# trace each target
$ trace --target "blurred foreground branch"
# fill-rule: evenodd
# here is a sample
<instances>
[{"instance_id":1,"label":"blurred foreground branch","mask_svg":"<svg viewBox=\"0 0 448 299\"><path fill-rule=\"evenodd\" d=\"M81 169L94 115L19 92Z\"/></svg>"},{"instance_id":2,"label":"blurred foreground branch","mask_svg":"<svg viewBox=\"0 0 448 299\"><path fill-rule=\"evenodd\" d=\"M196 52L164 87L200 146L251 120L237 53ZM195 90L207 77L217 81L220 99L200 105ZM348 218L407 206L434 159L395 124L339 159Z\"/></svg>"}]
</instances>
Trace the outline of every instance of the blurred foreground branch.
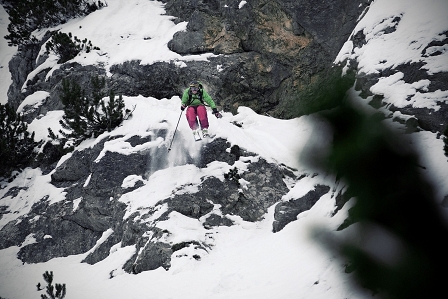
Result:
<instances>
[{"instance_id":1,"label":"blurred foreground branch","mask_svg":"<svg viewBox=\"0 0 448 299\"><path fill-rule=\"evenodd\" d=\"M321 170L333 172L348 186L343 196L347 199L355 198L355 203L349 211L349 217L339 229L344 232L322 232L317 235L331 251L336 251L347 263L357 285L374 291L379 298L439 298L445 292L445 272L448 268L448 246L445 242L448 236L446 223L441 213L441 208L436 202L432 187L426 180L418 164L419 160L416 152L404 137L395 133L380 120L385 116L363 114L347 102L343 101L339 108L320 114L331 128L333 140L327 155L319 157L315 153L323 150L316 148L309 150L306 162Z\"/></svg>"}]
</instances>

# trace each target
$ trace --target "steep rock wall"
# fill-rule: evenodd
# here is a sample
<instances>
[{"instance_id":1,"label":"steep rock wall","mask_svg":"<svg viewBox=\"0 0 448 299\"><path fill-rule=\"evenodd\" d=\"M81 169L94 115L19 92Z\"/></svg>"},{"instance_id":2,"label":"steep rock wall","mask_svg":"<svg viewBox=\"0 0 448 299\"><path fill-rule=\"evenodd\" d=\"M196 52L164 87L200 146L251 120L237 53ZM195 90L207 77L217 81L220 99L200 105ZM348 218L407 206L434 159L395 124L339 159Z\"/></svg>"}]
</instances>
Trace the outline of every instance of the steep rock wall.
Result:
<instances>
[{"instance_id":1,"label":"steep rock wall","mask_svg":"<svg viewBox=\"0 0 448 299\"><path fill-rule=\"evenodd\" d=\"M203 146L199 158L188 158L190 163L199 168L206 168L209 163L223 163L235 170L224 179L212 176L204 176L194 193L190 186L180 186L164 199L130 212L125 195L145 187L145 180L150 174L147 169L163 167L161 160L166 159L166 146L153 153L143 150L130 155L108 152L99 158L108 139L103 140L91 148L77 150L51 173L51 184L65 191L64 200L54 203L50 202L49 196L45 196L31 207L29 213L20 217L20 221L12 220L0 229L0 249L16 246L21 247L17 257L27 263L41 263L57 257L86 253L85 263L94 264L108 257L114 246L135 246L135 252L122 266L125 271L134 274L159 268L169 269L173 258L184 249L190 247L195 249L187 251L190 258L198 260L213 247L213 229L220 226L233 226L235 219L256 223L264 218L269 208L279 202L272 231L277 232L295 219L298 213L310 209L319 198L329 192L330 187L320 185L302 198L298 198L282 203L281 198L290 191L285 181L290 180L297 181L309 175L298 178L290 168L268 162L262 158L235 145L231 146L226 140L218 138ZM177 233L164 227L164 223L183 216L197 224L197 237L177 243L171 237ZM145 137L133 136L125 140L135 147L153 142L155 138L168 138L167 131L160 131ZM22 190L10 189L2 198L11 198L19 202ZM131 185L122 184L129 177L139 178ZM241 171L235 166L237 161L244 164L245 171ZM245 182L244 188L240 182Z\"/></svg>"},{"instance_id":2,"label":"steep rock wall","mask_svg":"<svg viewBox=\"0 0 448 299\"><path fill-rule=\"evenodd\" d=\"M240 1L164 1L167 13L177 17L177 21L188 21L187 31L176 33L169 44L171 50L184 55L210 52L218 55L206 61L190 61L187 68L182 68L173 63L161 62L150 65L140 65L137 60L113 66L111 70L112 76L107 78L107 88L112 88L117 94L150 96L161 98L179 95L192 79L202 80L218 105L225 110L235 112L239 105L250 107L259 113L267 113L280 118L291 118L334 106L331 102L326 103L317 101L319 91L331 88L331 78L340 74L340 70L334 69L332 63L340 47L348 37L359 16L370 1L271 1L261 0L251 1L240 7ZM92 75L104 75L105 71L98 67L84 67L68 62L46 80L48 70L43 70L30 81L26 81L26 76L37 67L43 57L38 57L40 47L46 39L28 49L22 48L10 64L14 82L9 92L9 102L16 107L29 95L36 90L50 91L50 97L39 110L29 113L30 119L49 110L62 109L59 100L61 81L63 77L75 80L88 89L88 83Z\"/></svg>"},{"instance_id":3,"label":"steep rock wall","mask_svg":"<svg viewBox=\"0 0 448 299\"><path fill-rule=\"evenodd\" d=\"M180 21L188 21L187 31L176 33L169 45L170 49L181 54L212 52L216 54L226 54L226 61L234 62L244 58L244 63L238 66L236 71L224 67L218 75L215 71L212 77L207 76L207 72L199 73L195 76L209 83L215 76L224 84L220 86L212 85L219 103L226 109L234 111L239 105L249 106L259 113L269 113L275 117L289 118L332 107L334 103L316 102L321 90L331 89L332 78L341 74L332 68L332 63L342 45L352 31L357 20L370 1L271 1L251 1L241 6L240 1L226 1L225 5L217 1L165 1L168 13L178 17ZM255 59L245 59L242 53L254 53Z\"/></svg>"}]
</instances>

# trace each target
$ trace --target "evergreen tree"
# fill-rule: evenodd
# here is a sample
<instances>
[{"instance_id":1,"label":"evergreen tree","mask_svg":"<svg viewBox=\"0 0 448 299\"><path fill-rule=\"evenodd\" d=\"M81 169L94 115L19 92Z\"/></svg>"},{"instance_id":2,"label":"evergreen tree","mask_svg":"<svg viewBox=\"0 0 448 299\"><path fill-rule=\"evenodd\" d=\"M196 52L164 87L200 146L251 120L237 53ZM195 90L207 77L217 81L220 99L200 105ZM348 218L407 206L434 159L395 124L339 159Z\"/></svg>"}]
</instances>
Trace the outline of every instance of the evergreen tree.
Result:
<instances>
[{"instance_id":1,"label":"evergreen tree","mask_svg":"<svg viewBox=\"0 0 448 299\"><path fill-rule=\"evenodd\" d=\"M92 50L99 50L99 48L92 45L91 41L87 40L88 39L80 40L77 36L73 37L71 33L55 32L50 40L46 44L46 52L49 53L50 51L56 54L60 58L57 63L63 63L75 57L82 51L86 51L87 54Z\"/></svg>"},{"instance_id":2,"label":"evergreen tree","mask_svg":"<svg viewBox=\"0 0 448 299\"><path fill-rule=\"evenodd\" d=\"M98 4L89 2L85 0L3 0L2 2L9 15L10 24L8 26L8 30L9 34L5 37L10 46L15 46L35 42L37 41L31 34L34 30L53 26L64 23L67 19L82 15L86 15L105 6L100 0Z\"/></svg>"},{"instance_id":3,"label":"evergreen tree","mask_svg":"<svg viewBox=\"0 0 448 299\"><path fill-rule=\"evenodd\" d=\"M59 121L61 125L68 133L60 129L60 132L65 138L74 140L75 144L79 143L83 140L90 137L91 135L87 130L87 122L86 115L88 114L89 102L85 96L84 92L78 84L74 82L72 83L67 79L63 79L62 84L62 90L61 101L64 105L64 114L63 119Z\"/></svg>"},{"instance_id":4,"label":"evergreen tree","mask_svg":"<svg viewBox=\"0 0 448 299\"><path fill-rule=\"evenodd\" d=\"M65 33L57 32L52 36L51 40L46 43L46 47L47 53L52 51L60 58L57 63L63 63L75 57L81 50L79 45L72 41L71 36L71 32L69 35Z\"/></svg>"},{"instance_id":5,"label":"evergreen tree","mask_svg":"<svg viewBox=\"0 0 448 299\"><path fill-rule=\"evenodd\" d=\"M27 130L29 125L23 120L23 115L16 113L8 104L4 105L0 104L0 159L2 162L0 166L0 176L6 176L10 174L12 170L22 166L27 166L34 156L34 149L38 143L34 142L34 132L30 134Z\"/></svg>"},{"instance_id":6,"label":"evergreen tree","mask_svg":"<svg viewBox=\"0 0 448 299\"><path fill-rule=\"evenodd\" d=\"M88 118L89 122L89 129L93 132L94 138L106 131L109 132L114 128L120 125L124 119L123 110L125 106L121 95L120 94L116 100L115 94L111 89L109 96L109 101L106 103L103 99L96 105L90 107L89 112Z\"/></svg>"},{"instance_id":7,"label":"evergreen tree","mask_svg":"<svg viewBox=\"0 0 448 299\"><path fill-rule=\"evenodd\" d=\"M105 78L94 77L91 81L93 87L92 98L90 101L85 95L85 93L77 83L64 79L62 83L62 90L61 101L64 105L64 115L60 123L64 130L60 130L62 137L57 136L49 128L49 136L53 139L59 139L65 146L69 141L76 145L88 138L96 137L105 132L109 132L122 123L125 119L131 115L132 111L125 109L125 105L121 95L116 97L114 92L111 90L107 101L103 99L104 95L102 91L105 86Z\"/></svg>"},{"instance_id":8,"label":"evergreen tree","mask_svg":"<svg viewBox=\"0 0 448 299\"><path fill-rule=\"evenodd\" d=\"M46 290L46 294L41 294L41 298L44 299L62 299L65 297L66 293L66 284L61 284L55 283L57 284L53 285L53 280L54 276L52 271L50 272L46 271L43 275L43 277L47 285L45 289ZM40 283L38 283L37 288L38 292L39 291L43 290Z\"/></svg>"}]
</instances>

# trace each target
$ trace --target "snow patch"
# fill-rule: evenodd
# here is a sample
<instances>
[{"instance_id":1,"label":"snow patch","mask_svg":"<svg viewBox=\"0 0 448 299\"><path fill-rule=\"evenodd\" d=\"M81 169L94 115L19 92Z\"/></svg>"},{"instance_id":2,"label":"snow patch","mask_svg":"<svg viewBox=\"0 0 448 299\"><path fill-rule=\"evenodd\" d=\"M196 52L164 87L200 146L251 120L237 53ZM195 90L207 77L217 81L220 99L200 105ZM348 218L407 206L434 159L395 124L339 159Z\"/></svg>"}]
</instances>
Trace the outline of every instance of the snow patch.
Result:
<instances>
[{"instance_id":1,"label":"snow patch","mask_svg":"<svg viewBox=\"0 0 448 299\"><path fill-rule=\"evenodd\" d=\"M37 91L32 94L26 97L22 103L18 107L16 112L18 113L22 113L25 107L30 106L31 106L33 110L37 109L50 95L50 93L45 91Z\"/></svg>"},{"instance_id":2,"label":"snow patch","mask_svg":"<svg viewBox=\"0 0 448 299\"><path fill-rule=\"evenodd\" d=\"M238 6L239 10L240 9L243 7L244 7L245 4L247 4L247 1L241 1Z\"/></svg>"}]
</instances>

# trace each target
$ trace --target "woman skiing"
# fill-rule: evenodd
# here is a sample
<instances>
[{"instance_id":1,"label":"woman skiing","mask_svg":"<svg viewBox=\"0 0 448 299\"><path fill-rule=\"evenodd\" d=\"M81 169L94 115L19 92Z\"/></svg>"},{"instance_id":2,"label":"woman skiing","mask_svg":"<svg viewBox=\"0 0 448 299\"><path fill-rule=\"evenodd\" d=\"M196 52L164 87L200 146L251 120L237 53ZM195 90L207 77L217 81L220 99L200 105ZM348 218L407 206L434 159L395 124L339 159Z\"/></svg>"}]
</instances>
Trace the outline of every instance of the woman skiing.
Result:
<instances>
[{"instance_id":1,"label":"woman skiing","mask_svg":"<svg viewBox=\"0 0 448 299\"><path fill-rule=\"evenodd\" d=\"M218 111L215 104L213 100L207 92L202 88L202 84L196 81L192 81L189 86L183 93L181 103L181 108L182 112L187 107L186 113L186 117L189 125L192 130L196 138L198 130L198 125L197 118L199 119L200 129L202 129L202 134L204 137L209 136L208 131L209 124L207 115L207 111L205 105L206 104L212 108L213 113L217 118L221 118L222 116Z\"/></svg>"}]
</instances>

